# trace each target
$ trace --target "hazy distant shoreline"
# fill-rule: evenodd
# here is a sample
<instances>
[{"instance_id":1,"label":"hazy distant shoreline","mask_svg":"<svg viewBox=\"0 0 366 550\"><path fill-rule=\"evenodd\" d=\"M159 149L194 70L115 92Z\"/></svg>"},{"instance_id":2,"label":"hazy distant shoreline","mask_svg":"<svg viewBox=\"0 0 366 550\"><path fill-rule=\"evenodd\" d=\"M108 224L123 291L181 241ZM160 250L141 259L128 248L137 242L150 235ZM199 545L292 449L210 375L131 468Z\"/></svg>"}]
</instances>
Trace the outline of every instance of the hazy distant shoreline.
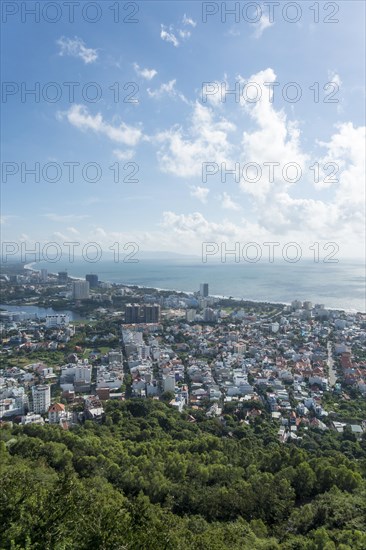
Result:
<instances>
[{"instance_id":1,"label":"hazy distant shoreline","mask_svg":"<svg viewBox=\"0 0 366 550\"><path fill-rule=\"evenodd\" d=\"M133 264L131 269L137 273L133 274L123 274L119 271L113 272L113 263L112 270L105 272L106 278L102 280L111 284L128 287L135 287L141 289L153 289L157 291L183 293L194 296L194 290L186 290L183 288L184 282L181 276L182 284L182 288L166 288L165 286L154 284L154 279L159 275L158 279L168 280L173 282L182 271L186 271L186 284L194 285L194 278L198 277L194 268L202 266L196 265L175 264L176 260L172 259L170 262L162 259L161 262L168 262L162 266L157 260L146 260L149 264L150 272L143 263ZM331 301L347 301L342 298L345 294L345 288L336 289L333 297L321 296L312 298L306 288L302 289L301 285L302 281L296 276L296 284L290 278L289 290L285 292L291 297L291 301L287 299L274 299L269 296L254 297L240 296L239 292L235 292L235 285L238 289L238 281L233 277L233 290L229 293L217 293L210 292L210 295L222 299L231 299L236 302L239 301L251 302L254 304L268 304L288 306L293 299L305 300L309 300L315 303L323 303L328 310L343 311L349 313L365 313L366 307L362 308L359 306L363 301L362 297L352 301L348 300L351 304L355 303L355 307L344 307L344 305L336 305ZM268 295L281 284L283 277L283 273L276 273L276 266L269 266L270 270L265 273L270 282L267 286L269 288ZM260 286L263 293L262 288L266 286L255 271L255 277L250 277L246 280L240 281L240 295L243 290L249 293L249 286L254 284L252 296ZM217 278L217 273L212 272L209 276L205 273L203 279L200 273L200 279L204 280L209 283L211 289L221 285L222 287L222 278ZM40 267L36 268L37 262L32 262L25 265L24 269L35 271L40 271ZM152 283L144 282L133 282L133 279L150 278L152 279ZM83 276L68 275L71 280L84 280ZM341 282L344 288L347 280L342 271L342 278ZM83 267L76 265L72 267L80 273ZM326 289L332 283L326 279ZM273 270L277 280L270 278L273 276L271 269ZM312 287L312 294L317 293L317 289ZM307 278L305 273L304 281L309 286ZM126 277L127 282L121 281L122 277ZM56 275L58 274L50 271L50 274ZM294 291L290 288L295 285ZM215 267L221 267L217 263ZM308 269L312 265L308 264ZM284 267L280 265L280 270ZM167 276L171 272L172 276ZM234 276L238 274L233 272ZM104 268L108 267L108 263ZM171 270L175 267L175 271ZM99 275L103 275L102 271Z\"/></svg>"}]
</instances>

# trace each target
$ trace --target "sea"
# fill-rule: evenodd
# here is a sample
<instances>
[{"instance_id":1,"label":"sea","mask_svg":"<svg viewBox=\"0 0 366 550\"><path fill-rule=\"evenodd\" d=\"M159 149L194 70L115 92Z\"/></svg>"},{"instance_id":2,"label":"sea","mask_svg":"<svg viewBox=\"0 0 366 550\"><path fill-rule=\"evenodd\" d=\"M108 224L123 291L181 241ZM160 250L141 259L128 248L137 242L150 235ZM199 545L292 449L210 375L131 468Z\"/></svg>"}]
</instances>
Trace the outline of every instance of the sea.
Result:
<instances>
[{"instance_id":1,"label":"sea","mask_svg":"<svg viewBox=\"0 0 366 550\"><path fill-rule=\"evenodd\" d=\"M75 259L72 263L62 262L34 262L27 266L36 269L47 268L49 273L67 270L69 277L84 278L87 273L96 273L101 281L167 290L190 292L198 291L200 283L208 282L210 295L230 297L259 302L283 303L287 304L294 300L308 300L316 304L324 304L326 308L343 310L351 312L366 312L366 295L365 264L360 262L319 263L309 260L302 260L297 263L281 262L277 261L273 262L243 263L210 261L204 263L199 259L176 258L172 259L140 259L137 263L121 262L116 263L112 260L102 260L96 263L88 262L82 259Z\"/></svg>"}]
</instances>

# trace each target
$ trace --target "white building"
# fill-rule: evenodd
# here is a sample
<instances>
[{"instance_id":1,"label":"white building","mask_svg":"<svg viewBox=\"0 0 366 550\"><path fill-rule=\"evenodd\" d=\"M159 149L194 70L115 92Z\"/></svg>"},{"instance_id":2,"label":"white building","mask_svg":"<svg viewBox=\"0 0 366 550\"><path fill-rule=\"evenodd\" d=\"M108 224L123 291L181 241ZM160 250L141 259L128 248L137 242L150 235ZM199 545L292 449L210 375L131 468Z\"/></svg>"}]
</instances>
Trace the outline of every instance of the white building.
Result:
<instances>
[{"instance_id":1,"label":"white building","mask_svg":"<svg viewBox=\"0 0 366 550\"><path fill-rule=\"evenodd\" d=\"M194 322L196 318L196 310L194 309L187 309L185 317L187 322Z\"/></svg>"},{"instance_id":2,"label":"white building","mask_svg":"<svg viewBox=\"0 0 366 550\"><path fill-rule=\"evenodd\" d=\"M90 365L77 364L75 369L75 373L74 382L76 383L80 382L89 384L91 383L91 379L92 369Z\"/></svg>"},{"instance_id":3,"label":"white building","mask_svg":"<svg viewBox=\"0 0 366 550\"><path fill-rule=\"evenodd\" d=\"M44 424L44 420L40 414L31 413L27 413L27 415L22 417L21 423L23 424L21 425L34 424Z\"/></svg>"},{"instance_id":4,"label":"white building","mask_svg":"<svg viewBox=\"0 0 366 550\"><path fill-rule=\"evenodd\" d=\"M50 385L38 385L38 386L32 386L33 413L42 414L47 413L50 406L51 401L50 396Z\"/></svg>"},{"instance_id":5,"label":"white building","mask_svg":"<svg viewBox=\"0 0 366 550\"><path fill-rule=\"evenodd\" d=\"M163 383L164 392L168 392L169 391L174 393L175 389L175 375L173 374L174 375L169 375L164 378Z\"/></svg>"},{"instance_id":6,"label":"white building","mask_svg":"<svg viewBox=\"0 0 366 550\"><path fill-rule=\"evenodd\" d=\"M61 419L66 418L66 414L65 407L63 404L59 403L54 403L56 404L51 405L48 411L48 416L50 424L59 424Z\"/></svg>"},{"instance_id":7,"label":"white building","mask_svg":"<svg viewBox=\"0 0 366 550\"><path fill-rule=\"evenodd\" d=\"M53 328L64 327L69 325L70 319L68 315L64 314L56 314L52 315L47 315L46 318L46 328Z\"/></svg>"},{"instance_id":8,"label":"white building","mask_svg":"<svg viewBox=\"0 0 366 550\"><path fill-rule=\"evenodd\" d=\"M73 293L72 295L74 300L80 300L89 299L89 290L90 286L88 281L76 280L78 281L73 281L73 285L72 289Z\"/></svg>"},{"instance_id":9,"label":"white building","mask_svg":"<svg viewBox=\"0 0 366 550\"><path fill-rule=\"evenodd\" d=\"M0 418L13 416L20 415L24 415L24 410L27 403L26 396L20 396L15 398L11 397L0 399Z\"/></svg>"}]
</instances>

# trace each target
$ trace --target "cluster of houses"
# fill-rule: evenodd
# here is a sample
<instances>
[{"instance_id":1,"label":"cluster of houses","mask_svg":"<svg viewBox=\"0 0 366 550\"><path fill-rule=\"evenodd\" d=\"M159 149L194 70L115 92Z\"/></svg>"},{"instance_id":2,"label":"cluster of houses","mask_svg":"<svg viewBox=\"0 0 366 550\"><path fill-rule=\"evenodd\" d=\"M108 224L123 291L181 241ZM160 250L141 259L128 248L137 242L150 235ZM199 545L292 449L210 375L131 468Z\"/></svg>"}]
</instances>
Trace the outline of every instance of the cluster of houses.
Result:
<instances>
[{"instance_id":1,"label":"cluster of houses","mask_svg":"<svg viewBox=\"0 0 366 550\"><path fill-rule=\"evenodd\" d=\"M366 398L366 319L365 314L326 310L323 306L295 300L291 305L275 309L270 313L252 307L249 312L234 306L225 310L215 309L217 299L202 295L173 294L167 296L147 295L142 298L145 303L160 301L166 312L162 323L121 325L120 349L109 349L99 361L93 361L92 353L86 359L75 353L68 355L66 363L53 368L42 362L19 367L5 367L0 372L0 419L19 417L22 423L56 423L66 427L81 420L101 421L104 414L103 403L111 399L140 398L165 398L180 411L186 406L205 410L209 416L221 416L226 403L236 403L239 408L245 405L249 422L256 418L264 406L278 427L278 438L283 442L297 439L299 427L315 427L322 431L332 428L338 432L344 430L345 422L328 422L328 413L324 400L324 392L331 392L340 399L347 399L347 392L354 389ZM3 330L2 353L10 356L24 345L51 351L68 342L75 332L75 327L66 319L49 319L42 323L35 319L8 318ZM363 433L364 424L350 426L357 436ZM57 388L57 400L51 398L51 388Z\"/></svg>"},{"instance_id":2,"label":"cluster of houses","mask_svg":"<svg viewBox=\"0 0 366 550\"><path fill-rule=\"evenodd\" d=\"M188 404L188 389L185 383L185 371L183 363L169 345L164 345L161 338L156 334L151 334L144 337L143 326L139 325L135 325L128 328L122 327L122 339L127 365L131 378L131 393L132 397L158 397L164 394L171 394L171 404L182 410L184 405Z\"/></svg>"}]
</instances>

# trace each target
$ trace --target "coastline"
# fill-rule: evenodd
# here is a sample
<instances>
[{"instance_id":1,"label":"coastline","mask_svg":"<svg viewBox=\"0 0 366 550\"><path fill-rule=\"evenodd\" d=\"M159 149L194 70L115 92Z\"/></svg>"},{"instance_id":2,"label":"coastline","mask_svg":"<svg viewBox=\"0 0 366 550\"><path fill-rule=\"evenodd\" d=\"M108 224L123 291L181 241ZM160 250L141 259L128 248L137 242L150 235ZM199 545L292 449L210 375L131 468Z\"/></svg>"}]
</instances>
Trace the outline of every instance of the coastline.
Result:
<instances>
[{"instance_id":1,"label":"coastline","mask_svg":"<svg viewBox=\"0 0 366 550\"><path fill-rule=\"evenodd\" d=\"M163 288L132 283L125 283L105 280L105 282L113 285L130 288L138 288L139 290L150 289L161 292L183 293L189 296L194 296L195 292L182 289ZM229 295L210 295L211 297L223 300L231 300L235 302L246 302L256 304L281 305L285 307L291 305L291 302L276 301L268 300L262 300L240 297ZM325 308L331 311L337 311L349 314L356 314L358 313L365 314L366 312L361 311L353 308L349 309L343 308L327 307L325 303ZM32 262L25 265L24 269L36 272L41 271L33 266L37 263L37 262ZM69 279L74 280L83 280L85 278L68 275ZM58 275L54 272L50 272L51 275L56 276Z\"/></svg>"}]
</instances>

